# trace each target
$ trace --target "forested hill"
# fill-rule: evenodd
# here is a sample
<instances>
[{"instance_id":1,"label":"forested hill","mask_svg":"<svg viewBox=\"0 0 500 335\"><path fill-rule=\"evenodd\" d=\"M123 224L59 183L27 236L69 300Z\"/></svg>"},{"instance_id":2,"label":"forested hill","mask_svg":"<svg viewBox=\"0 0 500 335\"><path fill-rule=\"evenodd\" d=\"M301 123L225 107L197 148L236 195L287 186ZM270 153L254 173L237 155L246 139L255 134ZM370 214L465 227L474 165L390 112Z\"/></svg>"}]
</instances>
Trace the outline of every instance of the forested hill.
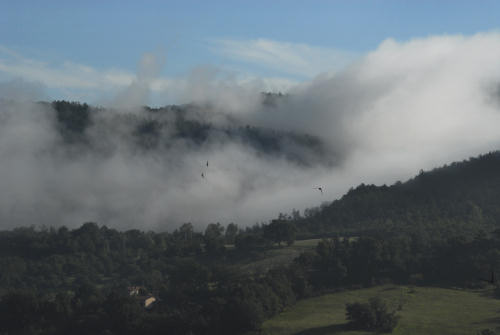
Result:
<instances>
[{"instance_id":1,"label":"forested hill","mask_svg":"<svg viewBox=\"0 0 500 335\"><path fill-rule=\"evenodd\" d=\"M428 171L421 171L419 175L403 183L398 182L390 186L360 185L329 205L307 210L305 217L300 219L297 225L302 231L317 234L328 232L345 231L367 232L372 231L398 232L405 231L426 230L430 233L458 231L467 232L488 231L498 228L500 223L500 153L497 151Z\"/></svg>"},{"instance_id":2,"label":"forested hill","mask_svg":"<svg viewBox=\"0 0 500 335\"><path fill-rule=\"evenodd\" d=\"M321 138L313 135L257 126L218 111L210 107L190 104L184 105L172 105L159 108L144 107L133 111L99 108L75 102L55 101L50 104L55 112L56 127L66 144L86 144L90 150L101 150L103 142L109 142L108 137L119 138L137 151L154 151L160 153L180 148L181 152L205 151L227 145L238 145L264 158L282 158L293 164L302 166L321 165L329 165L335 163L336 157ZM273 95L264 95L261 108L265 109L274 103Z\"/></svg>"}]
</instances>

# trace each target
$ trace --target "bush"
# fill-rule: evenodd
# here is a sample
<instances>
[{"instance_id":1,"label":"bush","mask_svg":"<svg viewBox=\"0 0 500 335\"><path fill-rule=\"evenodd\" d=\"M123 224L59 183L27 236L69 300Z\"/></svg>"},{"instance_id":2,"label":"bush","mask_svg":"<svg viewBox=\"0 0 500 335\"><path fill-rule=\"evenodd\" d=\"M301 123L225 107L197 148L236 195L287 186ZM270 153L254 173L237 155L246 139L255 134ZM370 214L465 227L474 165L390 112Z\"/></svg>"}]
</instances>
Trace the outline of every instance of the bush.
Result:
<instances>
[{"instance_id":1,"label":"bush","mask_svg":"<svg viewBox=\"0 0 500 335\"><path fill-rule=\"evenodd\" d=\"M481 335L496 335L496 332L494 330L488 329L484 329L480 331L476 334Z\"/></svg>"},{"instance_id":2,"label":"bush","mask_svg":"<svg viewBox=\"0 0 500 335\"><path fill-rule=\"evenodd\" d=\"M500 285L497 283L495 286L494 292L494 296L498 299L500 299Z\"/></svg>"},{"instance_id":3,"label":"bush","mask_svg":"<svg viewBox=\"0 0 500 335\"><path fill-rule=\"evenodd\" d=\"M395 311L391 312L388 312L386 303L379 298L375 297L370 299L369 303L365 303L355 302L350 304L346 304L346 315L352 326L356 328L372 331L391 332L396 327L399 317L395 315Z\"/></svg>"}]
</instances>

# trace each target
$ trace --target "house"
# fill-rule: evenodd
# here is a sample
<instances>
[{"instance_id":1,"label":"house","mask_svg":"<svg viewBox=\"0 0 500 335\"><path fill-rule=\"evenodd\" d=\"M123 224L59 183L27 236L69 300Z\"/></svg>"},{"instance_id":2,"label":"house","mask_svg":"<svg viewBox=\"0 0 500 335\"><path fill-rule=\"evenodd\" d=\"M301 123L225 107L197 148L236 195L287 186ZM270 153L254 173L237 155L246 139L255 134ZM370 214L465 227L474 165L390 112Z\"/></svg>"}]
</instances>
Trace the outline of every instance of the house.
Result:
<instances>
[{"instance_id":1,"label":"house","mask_svg":"<svg viewBox=\"0 0 500 335\"><path fill-rule=\"evenodd\" d=\"M146 288L142 286L130 286L127 288L130 296L132 296L146 309L151 309L156 301L158 299L151 294L150 295Z\"/></svg>"},{"instance_id":2,"label":"house","mask_svg":"<svg viewBox=\"0 0 500 335\"><path fill-rule=\"evenodd\" d=\"M144 308L149 309L151 309L152 308L154 303L155 303L157 299L153 296L149 296L145 298L144 303Z\"/></svg>"},{"instance_id":3,"label":"house","mask_svg":"<svg viewBox=\"0 0 500 335\"><path fill-rule=\"evenodd\" d=\"M143 293L147 291L146 290L144 287L140 286L129 286L128 289L129 295L132 296L137 296L141 294L145 294Z\"/></svg>"}]
</instances>

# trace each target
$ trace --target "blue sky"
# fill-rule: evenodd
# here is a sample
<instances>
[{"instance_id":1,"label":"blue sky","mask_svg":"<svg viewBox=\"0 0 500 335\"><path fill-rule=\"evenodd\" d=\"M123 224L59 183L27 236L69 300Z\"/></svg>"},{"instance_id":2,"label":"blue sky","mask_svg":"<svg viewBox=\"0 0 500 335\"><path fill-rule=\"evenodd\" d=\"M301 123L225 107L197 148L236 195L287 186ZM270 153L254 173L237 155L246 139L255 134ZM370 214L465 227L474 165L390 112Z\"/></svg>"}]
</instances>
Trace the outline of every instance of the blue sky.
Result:
<instances>
[{"instance_id":1,"label":"blue sky","mask_svg":"<svg viewBox=\"0 0 500 335\"><path fill-rule=\"evenodd\" d=\"M0 81L18 79L43 84L49 98L58 98L98 100L103 96L96 93L108 86L123 86L133 80L143 54L153 53L163 66L158 76L166 81L187 76L193 68L210 66L227 71L241 78L268 78L279 87L307 80L324 71L335 71L368 52L376 49L381 42L389 38L401 41L437 35L472 34L497 30L499 25L500 1L269 1L22 1L4 1L0 2Z\"/></svg>"}]
</instances>

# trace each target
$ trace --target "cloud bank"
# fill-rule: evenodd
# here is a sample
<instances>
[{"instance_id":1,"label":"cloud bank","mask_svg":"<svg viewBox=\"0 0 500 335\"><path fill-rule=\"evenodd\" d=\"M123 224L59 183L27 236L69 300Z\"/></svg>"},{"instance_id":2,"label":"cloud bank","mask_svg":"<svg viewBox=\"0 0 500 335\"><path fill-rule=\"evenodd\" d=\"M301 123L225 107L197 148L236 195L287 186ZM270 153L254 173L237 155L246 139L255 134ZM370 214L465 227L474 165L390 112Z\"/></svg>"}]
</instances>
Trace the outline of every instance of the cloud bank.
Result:
<instances>
[{"instance_id":1,"label":"cloud bank","mask_svg":"<svg viewBox=\"0 0 500 335\"><path fill-rule=\"evenodd\" d=\"M275 71L279 71L286 74L290 74L304 78L309 78L326 71L332 72L340 69L351 63L357 57L356 53L331 48L312 46L306 44L283 42L260 38L253 40L241 40L221 39L212 41L214 51L215 51L236 60L254 64Z\"/></svg>"},{"instance_id":2,"label":"cloud bank","mask_svg":"<svg viewBox=\"0 0 500 335\"><path fill-rule=\"evenodd\" d=\"M85 101L93 104L126 107L138 105L151 105L160 106L173 103L189 103L194 100L189 94L196 94L195 99L201 100L210 93L218 95L230 88L233 95L240 96L239 90L244 90L249 94L262 91L285 91L298 82L285 76L274 76L262 77L233 70L207 65L194 68L185 75L173 77L163 76L163 69L173 67L168 62L168 55L160 53L144 53L138 65L136 73L117 68L99 69L91 66L70 61L54 64L33 59L4 46L0 45L0 81L5 82L17 81L21 80L27 83L34 83L39 86L45 88L45 95L55 99L63 99L73 101Z\"/></svg>"},{"instance_id":3,"label":"cloud bank","mask_svg":"<svg viewBox=\"0 0 500 335\"><path fill-rule=\"evenodd\" d=\"M270 219L293 208L300 209L333 200L360 183L391 183L411 177L419 171L500 148L500 33L486 33L470 36L439 36L400 42L389 39L339 72L320 75L291 89L286 96L264 105L259 90L262 84L257 79L246 86L230 77L222 78L205 69L193 72L182 87L182 98L206 106L190 117L217 125L223 130L234 118L243 124L310 134L322 139L335 159L333 165L313 164L306 167L292 163L280 156L270 157L237 142L214 141L208 146L197 146L180 140L161 150L137 150L126 120L135 116L110 110L100 116L86 132L94 146L93 150L77 147L67 150L61 145L52 109L27 102L3 101L0 107L0 187L3 191L0 200L0 227L4 228L24 224L38 224L75 226L89 220L117 227L135 227L143 229L171 229L188 220L201 227L210 222L249 224ZM324 196L312 188L324 186ZM203 170L206 160L211 161L208 170ZM207 179L200 178L201 172L206 173Z\"/></svg>"}]
</instances>

